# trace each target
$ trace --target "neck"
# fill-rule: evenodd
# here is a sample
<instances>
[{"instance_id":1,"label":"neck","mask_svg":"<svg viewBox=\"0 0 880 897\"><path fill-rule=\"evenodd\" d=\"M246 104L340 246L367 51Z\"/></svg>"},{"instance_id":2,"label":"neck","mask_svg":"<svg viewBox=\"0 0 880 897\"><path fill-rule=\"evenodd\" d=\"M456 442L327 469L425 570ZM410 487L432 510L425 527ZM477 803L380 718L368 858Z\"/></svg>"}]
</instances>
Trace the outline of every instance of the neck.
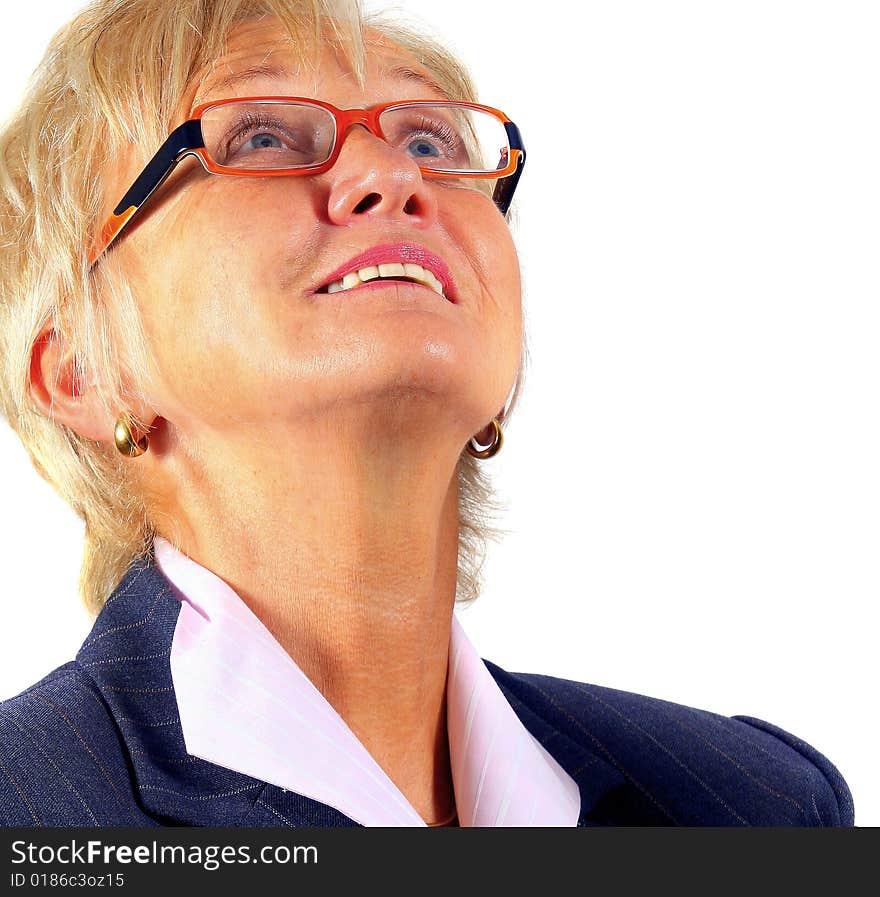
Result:
<instances>
[{"instance_id":1,"label":"neck","mask_svg":"<svg viewBox=\"0 0 880 897\"><path fill-rule=\"evenodd\" d=\"M332 440L312 466L300 456L282 468L283 458L274 448L263 458L256 457L251 444L248 455L219 449L200 463L212 465L209 472L186 466L179 455L173 460L175 492L162 495L165 512L153 515L159 532L178 539L182 551L229 583L344 720L425 821L445 820L454 804L446 722L446 673L457 574L458 530L457 452L449 451L440 477L436 465L413 463L413 457L388 459L379 469L369 452L355 453Z\"/></svg>"}]
</instances>

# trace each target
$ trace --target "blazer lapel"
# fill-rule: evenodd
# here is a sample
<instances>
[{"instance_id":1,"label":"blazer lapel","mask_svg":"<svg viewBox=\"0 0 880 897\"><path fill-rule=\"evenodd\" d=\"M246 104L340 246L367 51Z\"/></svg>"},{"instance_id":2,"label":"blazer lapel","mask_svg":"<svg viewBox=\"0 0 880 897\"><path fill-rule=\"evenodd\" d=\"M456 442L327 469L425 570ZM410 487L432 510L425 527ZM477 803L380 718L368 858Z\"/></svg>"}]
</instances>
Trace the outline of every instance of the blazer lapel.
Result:
<instances>
[{"instance_id":1,"label":"blazer lapel","mask_svg":"<svg viewBox=\"0 0 880 897\"><path fill-rule=\"evenodd\" d=\"M101 610L90 633L75 657L80 667L94 681L113 716L130 758L135 787L145 810L167 825L218 826L263 825L267 826L358 825L331 807L298 795L291 794L265 782L187 754L171 675L170 656L175 626L181 606L152 556L134 562Z\"/></svg>"},{"instance_id":2,"label":"blazer lapel","mask_svg":"<svg viewBox=\"0 0 880 897\"><path fill-rule=\"evenodd\" d=\"M581 797L581 807L577 826L671 825L672 821L647 795L634 784L603 743L589 728L589 715L583 706L568 706L567 700L553 693L564 681L548 676L508 672L489 661L483 660L523 724L578 785Z\"/></svg>"}]
</instances>

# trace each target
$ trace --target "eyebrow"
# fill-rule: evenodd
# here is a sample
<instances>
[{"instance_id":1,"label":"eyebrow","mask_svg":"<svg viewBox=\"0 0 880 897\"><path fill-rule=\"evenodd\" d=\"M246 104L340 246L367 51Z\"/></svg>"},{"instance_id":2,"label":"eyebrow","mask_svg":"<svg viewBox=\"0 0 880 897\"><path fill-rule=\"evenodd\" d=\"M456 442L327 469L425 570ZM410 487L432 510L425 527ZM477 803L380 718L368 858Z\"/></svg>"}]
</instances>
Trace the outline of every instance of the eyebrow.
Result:
<instances>
[{"instance_id":1,"label":"eyebrow","mask_svg":"<svg viewBox=\"0 0 880 897\"><path fill-rule=\"evenodd\" d=\"M263 77L273 78L279 80L293 77L293 73L285 67L266 62L248 67L241 71L232 73L212 83L210 89L211 94ZM205 96L206 91L202 87L198 94L200 98Z\"/></svg>"},{"instance_id":2,"label":"eyebrow","mask_svg":"<svg viewBox=\"0 0 880 897\"><path fill-rule=\"evenodd\" d=\"M265 62L256 64L238 72L234 72L212 83L210 89L211 95L262 78L268 78L277 80L292 79L295 75L287 67ZM447 92L433 79L428 75L416 71L406 66L396 66L385 73L387 77L419 84L448 99ZM204 89L200 89L194 106L209 99Z\"/></svg>"},{"instance_id":3,"label":"eyebrow","mask_svg":"<svg viewBox=\"0 0 880 897\"><path fill-rule=\"evenodd\" d=\"M437 93L448 99L447 91L442 88L437 82L427 75L413 70L405 66L399 66L389 70L386 74L391 77L420 84Z\"/></svg>"}]
</instances>

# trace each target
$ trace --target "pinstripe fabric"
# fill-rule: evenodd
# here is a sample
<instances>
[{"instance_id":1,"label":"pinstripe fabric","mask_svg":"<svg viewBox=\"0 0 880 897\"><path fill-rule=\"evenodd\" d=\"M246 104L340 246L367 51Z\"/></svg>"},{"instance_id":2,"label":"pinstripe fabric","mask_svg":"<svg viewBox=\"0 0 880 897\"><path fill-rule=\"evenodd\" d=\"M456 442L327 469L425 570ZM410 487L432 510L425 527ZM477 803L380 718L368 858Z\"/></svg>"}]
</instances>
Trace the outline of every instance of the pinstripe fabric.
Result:
<instances>
[{"instance_id":1,"label":"pinstripe fabric","mask_svg":"<svg viewBox=\"0 0 880 897\"><path fill-rule=\"evenodd\" d=\"M20 693L0 701L0 826L186 826L357 827L359 823L325 803L187 753L170 667L172 642L182 605L151 553L134 561L102 609L75 659L63 664ZM748 716L729 717L647 696L536 673L509 672L486 659L484 665L522 725L577 784L581 799L577 826L853 826L853 797L838 769L810 744L770 723ZM600 633L625 645L626 631ZM583 634L585 652L596 632L587 626ZM41 600L37 583L33 593L20 600Z\"/></svg>"},{"instance_id":2,"label":"pinstripe fabric","mask_svg":"<svg viewBox=\"0 0 880 897\"><path fill-rule=\"evenodd\" d=\"M157 536L154 557L182 604L173 638L170 663L187 753L324 802L364 825L385 826L425 825L423 820L326 699L239 596L222 579ZM447 712L451 767L460 825L467 826L537 825L575 826L581 809L578 786L523 726L472 646L457 619L453 615L447 685Z\"/></svg>"}]
</instances>

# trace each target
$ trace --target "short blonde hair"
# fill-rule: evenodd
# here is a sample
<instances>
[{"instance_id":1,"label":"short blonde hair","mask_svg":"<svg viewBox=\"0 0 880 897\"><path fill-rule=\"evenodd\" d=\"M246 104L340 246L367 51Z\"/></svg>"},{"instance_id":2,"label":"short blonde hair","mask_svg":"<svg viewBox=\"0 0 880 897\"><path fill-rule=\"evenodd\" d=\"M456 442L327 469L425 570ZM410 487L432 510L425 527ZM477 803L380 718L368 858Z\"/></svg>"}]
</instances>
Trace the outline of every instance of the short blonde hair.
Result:
<instances>
[{"instance_id":1,"label":"short blonde hair","mask_svg":"<svg viewBox=\"0 0 880 897\"><path fill-rule=\"evenodd\" d=\"M62 335L75 354L73 384L91 384L112 421L136 399L149 404L136 385L146 382L151 363L137 304L119 263L119 252L108 253L90 277L86 257L107 205L108 175L121 153L141 153L144 164L169 133L173 117L193 76L222 55L230 30L242 20L265 15L278 16L305 61L329 32L361 85L365 67L364 27L372 27L411 54L432 73L451 99L477 101L475 89L463 64L424 31L394 23L384 15L364 15L357 0L95 0L54 35L17 108L0 133L0 410L27 450L34 467L85 522L85 543L79 586L81 601L96 616L132 561L147 555L157 531L177 545L174 521L149 519L147 495L132 475L132 463L112 445L88 439L44 414L30 396L29 375L33 343L50 327ZM456 603L468 604L479 595L487 542L505 533L491 523L493 513L502 509L479 462L464 451L459 462L459 549ZM504 416L508 420L519 395L528 354L524 330L520 370Z\"/></svg>"}]
</instances>

